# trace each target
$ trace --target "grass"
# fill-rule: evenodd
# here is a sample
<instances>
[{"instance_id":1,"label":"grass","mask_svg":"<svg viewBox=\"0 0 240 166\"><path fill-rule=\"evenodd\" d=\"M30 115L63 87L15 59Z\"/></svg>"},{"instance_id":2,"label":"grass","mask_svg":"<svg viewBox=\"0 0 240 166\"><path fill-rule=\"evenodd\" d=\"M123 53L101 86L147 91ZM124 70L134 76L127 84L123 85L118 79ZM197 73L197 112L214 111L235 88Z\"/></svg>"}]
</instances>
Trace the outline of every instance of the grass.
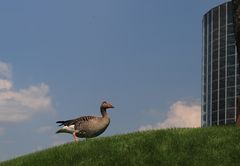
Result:
<instances>
[{"instance_id":1,"label":"grass","mask_svg":"<svg viewBox=\"0 0 240 166\"><path fill-rule=\"evenodd\" d=\"M76 143L74 142L27 155L11 160L0 163L0 166L8 166L12 165L17 166L36 166L40 165L53 166L60 166L69 165L73 166L82 165L122 165L126 166L133 165L161 165L166 166L170 165L195 166L201 165L204 166L210 165L211 166L219 166L224 165L228 166L235 165L240 165L240 128L229 126L223 127L214 127L190 129L170 129L139 132L124 135L120 135L109 137L92 139Z\"/></svg>"}]
</instances>

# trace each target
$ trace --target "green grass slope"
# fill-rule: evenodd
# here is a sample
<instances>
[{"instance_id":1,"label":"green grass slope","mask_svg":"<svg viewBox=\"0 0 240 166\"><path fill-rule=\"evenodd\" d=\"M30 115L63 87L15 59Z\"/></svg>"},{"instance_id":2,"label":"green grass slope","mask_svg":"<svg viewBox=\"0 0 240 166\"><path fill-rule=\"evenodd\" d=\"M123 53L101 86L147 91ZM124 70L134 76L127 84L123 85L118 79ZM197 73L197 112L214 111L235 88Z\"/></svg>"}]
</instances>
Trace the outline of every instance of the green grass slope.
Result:
<instances>
[{"instance_id":1,"label":"green grass slope","mask_svg":"<svg viewBox=\"0 0 240 166\"><path fill-rule=\"evenodd\" d=\"M191 166L198 165L209 166L218 165L216 166L224 165L229 166L233 165L240 166L240 128L229 126L225 127L215 127L191 129L173 129L159 130L143 132L139 132L123 135L101 138L97 138L79 142L74 142L27 155L8 161L0 163L0 166L8 166L12 165L17 166L33 166L37 165L52 166L63 166L92 165L90 166L103 165L107 166L116 165L122 165L126 166L133 165L161 165L165 166L170 165L180 165L184 166L191 165Z\"/></svg>"}]
</instances>

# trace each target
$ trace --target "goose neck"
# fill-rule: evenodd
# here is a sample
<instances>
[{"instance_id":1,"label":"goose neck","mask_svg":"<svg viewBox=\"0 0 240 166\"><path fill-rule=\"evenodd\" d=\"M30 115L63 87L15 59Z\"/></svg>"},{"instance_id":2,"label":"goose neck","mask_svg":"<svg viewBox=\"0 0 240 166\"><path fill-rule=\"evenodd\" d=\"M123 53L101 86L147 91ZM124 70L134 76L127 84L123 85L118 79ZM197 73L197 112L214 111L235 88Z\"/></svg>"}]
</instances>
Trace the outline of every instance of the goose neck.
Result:
<instances>
[{"instance_id":1,"label":"goose neck","mask_svg":"<svg viewBox=\"0 0 240 166\"><path fill-rule=\"evenodd\" d=\"M102 117L108 117L108 116L107 112L105 108L101 108L100 111L101 109L101 113Z\"/></svg>"}]
</instances>

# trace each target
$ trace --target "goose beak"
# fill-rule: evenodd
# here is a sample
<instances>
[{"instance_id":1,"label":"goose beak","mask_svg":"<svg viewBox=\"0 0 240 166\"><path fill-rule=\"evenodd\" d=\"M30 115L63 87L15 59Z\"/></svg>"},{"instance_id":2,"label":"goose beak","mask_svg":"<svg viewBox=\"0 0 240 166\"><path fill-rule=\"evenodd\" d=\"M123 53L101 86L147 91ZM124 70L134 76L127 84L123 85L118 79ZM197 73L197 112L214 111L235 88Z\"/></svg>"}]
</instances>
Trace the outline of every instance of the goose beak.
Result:
<instances>
[{"instance_id":1,"label":"goose beak","mask_svg":"<svg viewBox=\"0 0 240 166\"><path fill-rule=\"evenodd\" d=\"M113 108L115 107L111 104L109 104L109 108Z\"/></svg>"}]
</instances>

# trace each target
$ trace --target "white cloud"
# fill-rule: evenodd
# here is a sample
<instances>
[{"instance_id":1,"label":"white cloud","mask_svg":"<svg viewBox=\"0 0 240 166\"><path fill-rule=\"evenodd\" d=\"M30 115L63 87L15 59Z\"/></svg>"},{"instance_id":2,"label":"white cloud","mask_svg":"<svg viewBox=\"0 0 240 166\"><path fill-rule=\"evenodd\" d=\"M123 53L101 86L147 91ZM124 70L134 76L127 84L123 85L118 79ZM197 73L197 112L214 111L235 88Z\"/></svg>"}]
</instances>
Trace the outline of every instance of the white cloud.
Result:
<instances>
[{"instance_id":1,"label":"white cloud","mask_svg":"<svg viewBox=\"0 0 240 166\"><path fill-rule=\"evenodd\" d=\"M48 112L53 110L52 107L52 103L51 98L49 95L49 88L47 84L42 83L38 85L33 85L26 89L14 90L12 87L13 84L11 80L10 81L11 75L11 69L10 65L0 61L0 122L18 122L30 119L31 118L38 113L43 112Z\"/></svg>"},{"instance_id":2,"label":"white cloud","mask_svg":"<svg viewBox=\"0 0 240 166\"><path fill-rule=\"evenodd\" d=\"M7 79L11 79L11 65L4 62L0 61L0 78Z\"/></svg>"},{"instance_id":3,"label":"white cloud","mask_svg":"<svg viewBox=\"0 0 240 166\"><path fill-rule=\"evenodd\" d=\"M4 62L1 62L0 60L0 90L7 90L11 89L12 85L11 78L11 65Z\"/></svg>"},{"instance_id":4,"label":"white cloud","mask_svg":"<svg viewBox=\"0 0 240 166\"><path fill-rule=\"evenodd\" d=\"M200 104L183 102L184 101L177 101L177 102L173 104L170 108L170 110L167 115L167 119L154 125L145 125L140 127L139 130L147 130L164 128L183 127L200 127L201 125L201 109Z\"/></svg>"},{"instance_id":5,"label":"white cloud","mask_svg":"<svg viewBox=\"0 0 240 166\"><path fill-rule=\"evenodd\" d=\"M10 90L8 91L0 92L0 122L18 122L23 121L29 119L34 115L37 113L42 112L50 111L52 110L51 97L48 95L49 91L48 87L46 84L42 83L42 84L34 86L32 86L27 89L23 89L18 91L14 91Z\"/></svg>"},{"instance_id":6,"label":"white cloud","mask_svg":"<svg viewBox=\"0 0 240 166\"><path fill-rule=\"evenodd\" d=\"M8 80L4 79L0 79L0 90L10 90L12 86L12 82Z\"/></svg>"}]
</instances>

